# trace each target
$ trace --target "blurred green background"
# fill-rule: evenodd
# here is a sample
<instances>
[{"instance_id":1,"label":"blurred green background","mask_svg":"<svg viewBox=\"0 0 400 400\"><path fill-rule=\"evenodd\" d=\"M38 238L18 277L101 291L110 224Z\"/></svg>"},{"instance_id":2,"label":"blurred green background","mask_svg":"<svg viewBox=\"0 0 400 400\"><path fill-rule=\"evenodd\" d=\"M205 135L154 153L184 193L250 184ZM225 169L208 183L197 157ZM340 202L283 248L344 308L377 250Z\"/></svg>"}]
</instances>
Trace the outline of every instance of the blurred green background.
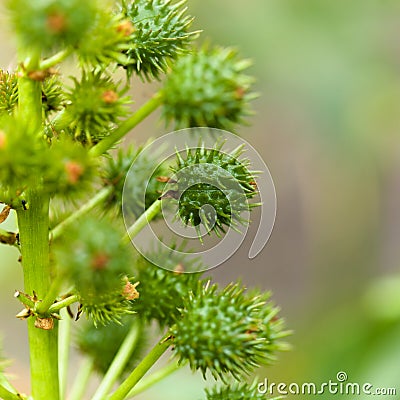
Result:
<instances>
[{"instance_id":1,"label":"blurred green background","mask_svg":"<svg viewBox=\"0 0 400 400\"><path fill-rule=\"evenodd\" d=\"M207 0L188 0L190 13L196 16L195 27L204 29L203 40L211 39L213 43L238 46L242 55L254 59L252 71L257 78L256 88L262 95L254 104L256 113L251 126L239 131L260 153L268 165L275 182L278 200L278 215L272 236L263 253L253 260L246 259L251 237L230 261L213 272L219 282L226 283L240 276L246 284L272 290L293 335L290 339L293 350L280 356L275 366L259 371L259 378L275 382L325 382L335 379L337 372L345 370L351 382L369 382L376 387L395 387L400 394L400 134L400 1L395 0ZM15 360L10 370L18 376L15 384L26 387L27 353L24 324L13 317L20 307L12 297L13 290L22 287L16 251L0 247L1 278L0 297L1 319L0 323L7 355ZM173 399L201 398L202 378L183 371L154 388L144 399L156 398ZM155 116L131 135L130 140L139 140L166 132ZM12 43L4 25L4 14L0 19L3 31L1 66L15 65ZM152 87L134 83L138 103L152 93ZM310 396L288 396L288 398L310 398Z\"/></svg>"}]
</instances>

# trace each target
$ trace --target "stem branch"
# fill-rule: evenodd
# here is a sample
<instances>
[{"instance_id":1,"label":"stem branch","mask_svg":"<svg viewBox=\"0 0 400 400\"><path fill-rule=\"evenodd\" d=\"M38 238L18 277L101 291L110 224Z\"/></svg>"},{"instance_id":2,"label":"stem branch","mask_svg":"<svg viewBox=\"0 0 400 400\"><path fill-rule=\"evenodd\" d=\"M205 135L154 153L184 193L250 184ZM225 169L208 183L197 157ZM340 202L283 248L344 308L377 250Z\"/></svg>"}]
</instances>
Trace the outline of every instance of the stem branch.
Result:
<instances>
[{"instance_id":1,"label":"stem branch","mask_svg":"<svg viewBox=\"0 0 400 400\"><path fill-rule=\"evenodd\" d=\"M48 312L50 314L55 313L68 306L78 301L79 299L78 295L72 295L70 296L53 304L49 307Z\"/></svg>"},{"instance_id":2,"label":"stem branch","mask_svg":"<svg viewBox=\"0 0 400 400\"><path fill-rule=\"evenodd\" d=\"M51 232L51 237L53 240L59 238L65 229L71 225L84 215L88 213L105 200L109 197L112 192L114 188L110 186L102 189L90 200L79 208L79 209L68 217L63 221L56 226Z\"/></svg>"},{"instance_id":3,"label":"stem branch","mask_svg":"<svg viewBox=\"0 0 400 400\"><path fill-rule=\"evenodd\" d=\"M50 68L60 63L66 59L72 52L72 48L68 48L68 49L63 50L44 60L39 64L39 70L45 70Z\"/></svg>"},{"instance_id":4,"label":"stem branch","mask_svg":"<svg viewBox=\"0 0 400 400\"><path fill-rule=\"evenodd\" d=\"M100 156L112 147L115 143L121 139L131 130L135 127L149 115L154 111L161 105L163 97L161 93L162 92L158 92L131 116L121 123L121 124L112 134L101 141L92 148L89 152L94 156Z\"/></svg>"},{"instance_id":5,"label":"stem branch","mask_svg":"<svg viewBox=\"0 0 400 400\"><path fill-rule=\"evenodd\" d=\"M159 382L179 369L183 367L184 364L179 364L175 362L168 365L155 372L148 377L140 381L129 393L127 397L130 398L135 396L143 392L155 384Z\"/></svg>"},{"instance_id":6,"label":"stem branch","mask_svg":"<svg viewBox=\"0 0 400 400\"><path fill-rule=\"evenodd\" d=\"M39 314L44 314L48 311L50 307L54 302L58 295L63 282L63 277L59 275L58 275L54 281L52 282L49 290L44 298L41 302L37 304L36 308L36 312Z\"/></svg>"},{"instance_id":7,"label":"stem branch","mask_svg":"<svg viewBox=\"0 0 400 400\"><path fill-rule=\"evenodd\" d=\"M67 384L68 371L69 355L71 335L71 320L64 310L63 315L64 313L65 317L59 324L59 355L60 365L59 369L60 389L60 398L65 399Z\"/></svg>"},{"instance_id":8,"label":"stem branch","mask_svg":"<svg viewBox=\"0 0 400 400\"><path fill-rule=\"evenodd\" d=\"M156 200L134 223L132 226L128 228L127 233L123 239L126 243L127 242L138 234L161 210L161 200Z\"/></svg>"},{"instance_id":9,"label":"stem branch","mask_svg":"<svg viewBox=\"0 0 400 400\"><path fill-rule=\"evenodd\" d=\"M0 398L6 400L20 400L23 398L18 394L13 393L4 387L5 386L0 385Z\"/></svg>"},{"instance_id":10,"label":"stem branch","mask_svg":"<svg viewBox=\"0 0 400 400\"><path fill-rule=\"evenodd\" d=\"M87 388L87 385L92 374L94 366L94 360L91 358L87 358L81 365L79 369L70 394L68 398L70 400L82 400Z\"/></svg>"},{"instance_id":11,"label":"stem branch","mask_svg":"<svg viewBox=\"0 0 400 400\"><path fill-rule=\"evenodd\" d=\"M123 370L129 359L136 345L139 338L139 334L140 330L138 324L134 323L130 331L125 338L113 361L108 370L96 392L91 400L100 400L105 399L107 395L118 378Z\"/></svg>"},{"instance_id":12,"label":"stem branch","mask_svg":"<svg viewBox=\"0 0 400 400\"><path fill-rule=\"evenodd\" d=\"M171 344L170 338L167 338L157 343L153 348L139 364L128 377L119 387L109 398L109 400L122 400L126 398L131 390L164 353L168 349Z\"/></svg>"}]
</instances>

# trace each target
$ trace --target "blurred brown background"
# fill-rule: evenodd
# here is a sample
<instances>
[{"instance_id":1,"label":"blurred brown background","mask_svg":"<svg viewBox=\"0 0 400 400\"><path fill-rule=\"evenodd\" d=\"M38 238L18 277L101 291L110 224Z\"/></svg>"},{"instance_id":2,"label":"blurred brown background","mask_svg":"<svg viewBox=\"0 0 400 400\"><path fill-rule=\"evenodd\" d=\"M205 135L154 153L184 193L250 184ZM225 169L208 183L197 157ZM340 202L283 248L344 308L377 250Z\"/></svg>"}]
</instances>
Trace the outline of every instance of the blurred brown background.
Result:
<instances>
[{"instance_id":1,"label":"blurred brown background","mask_svg":"<svg viewBox=\"0 0 400 400\"><path fill-rule=\"evenodd\" d=\"M252 120L252 126L241 129L240 134L256 147L268 165L275 182L278 200L278 215L272 236L263 253L253 260L246 259L251 237L229 262L213 271L219 282L226 283L240 276L246 284L272 290L274 299L281 307L288 326L295 333L290 339L294 349L280 356L276 366L260 371L260 381L266 377L275 382L325 382L336 377L336 372L345 371L352 382L370 382L377 387L396 387L400 394L400 282L399 266L400 254L400 2L396 0L253 0L246 2L238 0L188 0L190 13L196 16L196 28L204 29L203 38L222 45L233 45L241 49L241 54L254 60L252 72L257 78L256 88L262 95L253 105L257 113ZM14 289L21 288L21 273L15 250L0 247L1 284L0 297L1 318L0 326L7 355L14 360L10 370L19 375L15 383L22 387L28 367L24 324L13 317L20 307L12 297ZM178 393L173 376L141 398L186 399L189 393L195 398L201 398L202 378L182 372L182 393ZM141 141L166 131L156 115L138 128L128 139ZM2 30L1 68L16 63L3 12L0 18ZM138 105L153 92L153 87L135 82L133 88Z\"/></svg>"}]
</instances>

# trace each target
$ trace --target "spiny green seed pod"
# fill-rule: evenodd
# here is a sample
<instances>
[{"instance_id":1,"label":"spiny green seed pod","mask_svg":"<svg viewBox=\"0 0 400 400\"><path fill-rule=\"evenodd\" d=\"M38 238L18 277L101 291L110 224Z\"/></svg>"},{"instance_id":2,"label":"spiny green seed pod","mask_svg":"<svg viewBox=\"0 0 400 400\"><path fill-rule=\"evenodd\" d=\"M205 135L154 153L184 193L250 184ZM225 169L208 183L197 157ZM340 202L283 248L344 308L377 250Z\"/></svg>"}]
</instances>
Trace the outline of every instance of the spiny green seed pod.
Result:
<instances>
[{"instance_id":1,"label":"spiny green seed pod","mask_svg":"<svg viewBox=\"0 0 400 400\"><path fill-rule=\"evenodd\" d=\"M13 73L10 73L0 70L0 115L11 115L14 111L18 104L18 81L17 74ZM42 88L42 107L44 112L44 116L47 117L52 111L59 111L62 107L64 101L64 97L62 87L58 77L53 75L45 79L41 82Z\"/></svg>"},{"instance_id":2,"label":"spiny green seed pod","mask_svg":"<svg viewBox=\"0 0 400 400\"><path fill-rule=\"evenodd\" d=\"M274 358L272 353L283 348L277 340L283 336L281 320L276 317L278 310L270 303L268 294L245 293L243 287L238 283L231 283L221 291L217 291L217 285L210 285L209 281L205 286L199 287L196 293L191 293L185 299L180 318L171 329L175 352L181 363L188 360L192 370L201 370L204 377L208 370L215 379L220 378L224 381L230 373L235 379L240 380L244 374L249 374L253 369L261 364L267 364Z\"/></svg>"},{"instance_id":3,"label":"spiny green seed pod","mask_svg":"<svg viewBox=\"0 0 400 400\"><path fill-rule=\"evenodd\" d=\"M88 145L93 145L109 134L114 126L128 111L126 107L130 102L127 96L123 97L124 91L119 90L117 85L113 82L111 78L99 72L84 72L80 80L73 78L74 86L66 95L67 105L65 109L54 122L54 127L55 131L64 130L72 135L74 139Z\"/></svg>"},{"instance_id":4,"label":"spiny green seed pod","mask_svg":"<svg viewBox=\"0 0 400 400\"><path fill-rule=\"evenodd\" d=\"M101 173L104 186L113 186L114 189L105 204L106 209L109 210L112 205L120 213L122 210L122 196L124 185L127 185L125 189L124 208L128 212L137 218L156 200L160 197L165 185L156 178L166 175L168 171L167 167L162 164L156 167L153 173L149 177L149 171L151 167L157 164L156 158L144 156L138 157L143 148L142 146L136 147L132 146L125 150L120 149L115 158L109 157L105 160L105 164ZM129 170L134 179L126 181L126 177Z\"/></svg>"},{"instance_id":5,"label":"spiny green seed pod","mask_svg":"<svg viewBox=\"0 0 400 400\"><path fill-rule=\"evenodd\" d=\"M61 194L65 197L73 197L75 200L77 196L86 193L88 188L92 187L93 179L97 173L97 161L91 157L87 149L79 143L74 142L71 138L65 137L61 137L58 139L53 139L51 147L46 151L45 156L49 161L49 168L46 172L43 177L44 188L53 195Z\"/></svg>"},{"instance_id":6,"label":"spiny green seed pod","mask_svg":"<svg viewBox=\"0 0 400 400\"><path fill-rule=\"evenodd\" d=\"M127 64L128 58L122 53L130 48L129 42L134 29L133 25L129 20L125 19L123 14L114 15L108 10L99 10L88 33L80 43L77 49L79 57L84 64L88 64L97 67L101 66L105 69L110 63Z\"/></svg>"},{"instance_id":7,"label":"spiny green seed pod","mask_svg":"<svg viewBox=\"0 0 400 400\"><path fill-rule=\"evenodd\" d=\"M9 116L0 119L0 182L7 188L14 192L22 191L31 185L40 182L41 177L45 175L49 167L51 161L42 156L48 148L44 140L38 136L38 132L33 131L31 126L25 121Z\"/></svg>"},{"instance_id":8,"label":"spiny green seed pod","mask_svg":"<svg viewBox=\"0 0 400 400\"><path fill-rule=\"evenodd\" d=\"M0 116L3 115L12 114L12 113L18 102L18 89L17 85L18 83L16 74L7 72L0 69Z\"/></svg>"},{"instance_id":9,"label":"spiny green seed pod","mask_svg":"<svg viewBox=\"0 0 400 400\"><path fill-rule=\"evenodd\" d=\"M135 73L148 80L154 78L158 79L161 73L166 72L171 61L175 61L179 55L187 50L193 38L197 36L198 32L187 32L193 19L185 14L186 9L185 6L186 0L174 4L169 0L139 0L135 1L123 1L122 11L132 23L135 29L131 37L130 49L124 52L128 59L127 64L122 64L126 69L129 76Z\"/></svg>"},{"instance_id":10,"label":"spiny green seed pod","mask_svg":"<svg viewBox=\"0 0 400 400\"><path fill-rule=\"evenodd\" d=\"M73 284L83 306L83 310L96 322L105 323L112 321L118 321L122 314L130 311L130 301L137 297L137 292L132 289L132 285L125 277L130 275L131 261L132 259L130 249L121 242L122 233L106 220L100 220L88 217L70 228L65 234L62 241L55 244L55 257L61 273ZM128 293L127 289L131 289L133 293Z\"/></svg>"},{"instance_id":11,"label":"spiny green seed pod","mask_svg":"<svg viewBox=\"0 0 400 400\"><path fill-rule=\"evenodd\" d=\"M197 273L185 273L185 271L191 271L196 268L197 261L190 260L182 253L174 253L175 245L169 249L157 248L152 252L152 259L156 258L157 264L153 264L144 257L139 256L136 263L135 271L135 275L140 284L140 300L134 303L133 308L137 312L139 317L147 321L156 320L161 328L167 326L171 326L180 315L179 309L183 307L184 298L188 296L189 291L196 291L201 274Z\"/></svg>"},{"instance_id":12,"label":"spiny green seed pod","mask_svg":"<svg viewBox=\"0 0 400 400\"><path fill-rule=\"evenodd\" d=\"M243 72L252 64L249 60L239 58L236 49L216 47L212 48L205 46L199 50L188 54L178 59L167 79L164 88L164 97L163 116L167 122L174 121L177 128L183 128L203 126L229 130L233 130L234 126L244 122L244 117L250 114L249 101L257 96L250 91L254 79Z\"/></svg>"},{"instance_id":13,"label":"spiny green seed pod","mask_svg":"<svg viewBox=\"0 0 400 400\"><path fill-rule=\"evenodd\" d=\"M52 112L59 111L63 108L65 102L65 98L63 89L60 81L57 76L52 76L42 82L42 107L44 111L46 117L48 117Z\"/></svg>"},{"instance_id":14,"label":"spiny green seed pod","mask_svg":"<svg viewBox=\"0 0 400 400\"><path fill-rule=\"evenodd\" d=\"M254 380L251 384L247 383L243 383L235 382L231 384L225 386L215 387L211 389L206 389L207 400L265 400L267 399L266 395L259 392L257 385L257 380ZM275 400L279 400L276 397Z\"/></svg>"},{"instance_id":15,"label":"spiny green seed pod","mask_svg":"<svg viewBox=\"0 0 400 400\"><path fill-rule=\"evenodd\" d=\"M7 0L15 30L23 42L27 47L33 47L47 51L67 45L75 46L82 38L87 31L95 17L96 13L96 0L37 0L33 1L29 0Z\"/></svg>"},{"instance_id":16,"label":"spiny green seed pod","mask_svg":"<svg viewBox=\"0 0 400 400\"><path fill-rule=\"evenodd\" d=\"M121 324L121 319L125 316L134 313L131 306L131 302L127 301L120 293L115 293L111 295L104 295L100 296L80 299L81 305L81 312L85 314L88 319L92 320L96 328L101 325L105 326L111 323Z\"/></svg>"},{"instance_id":17,"label":"spiny green seed pod","mask_svg":"<svg viewBox=\"0 0 400 400\"><path fill-rule=\"evenodd\" d=\"M136 340L134 350L121 374L119 374L119 379L121 379L133 370L141 360L147 342L143 333L143 329L139 325L137 319L130 316L122 318L121 324L110 323L109 325L96 327L89 323L85 324L83 328L79 330L76 340L80 351L92 359L94 364L94 368L102 375L106 373L125 338L134 325L137 325Z\"/></svg>"},{"instance_id":18,"label":"spiny green seed pod","mask_svg":"<svg viewBox=\"0 0 400 400\"><path fill-rule=\"evenodd\" d=\"M225 227L234 227L247 221L240 216L243 211L247 211L258 204L251 204L247 201L258 193L255 185L254 176L248 168L249 164L248 160L238 160L244 148L238 148L229 154L222 151L220 146L216 146L210 150L203 145L195 149L188 149L183 157L177 152L177 166L172 168L175 175L173 179L177 181L176 185L177 189L173 197L178 198L178 215L185 225L190 225L199 230L201 224L205 225L210 234L212 229L217 235L225 231Z\"/></svg>"}]
</instances>

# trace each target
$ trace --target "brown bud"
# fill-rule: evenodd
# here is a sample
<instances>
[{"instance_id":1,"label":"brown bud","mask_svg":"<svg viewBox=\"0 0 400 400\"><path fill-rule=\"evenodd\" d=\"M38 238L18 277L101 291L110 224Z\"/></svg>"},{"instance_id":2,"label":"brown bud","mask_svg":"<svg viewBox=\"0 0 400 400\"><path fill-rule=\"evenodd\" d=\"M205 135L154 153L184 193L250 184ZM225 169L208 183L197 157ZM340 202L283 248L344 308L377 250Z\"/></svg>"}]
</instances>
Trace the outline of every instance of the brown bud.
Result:
<instances>
[{"instance_id":1,"label":"brown bud","mask_svg":"<svg viewBox=\"0 0 400 400\"><path fill-rule=\"evenodd\" d=\"M245 92L244 88L240 87L238 87L237 89L236 87L235 93L235 97L238 101L239 100L243 99Z\"/></svg>"},{"instance_id":2,"label":"brown bud","mask_svg":"<svg viewBox=\"0 0 400 400\"><path fill-rule=\"evenodd\" d=\"M132 21L125 20L119 24L117 28L117 32L119 32L123 34L123 36L129 36L136 30L131 22Z\"/></svg>"},{"instance_id":3,"label":"brown bud","mask_svg":"<svg viewBox=\"0 0 400 400\"><path fill-rule=\"evenodd\" d=\"M255 181L252 181L248 183L256 189L258 188L257 183Z\"/></svg>"},{"instance_id":4,"label":"brown bud","mask_svg":"<svg viewBox=\"0 0 400 400\"><path fill-rule=\"evenodd\" d=\"M67 161L65 164L65 170L67 174L67 178L68 182L72 184L76 184L78 182L84 171L84 169L82 165L75 161Z\"/></svg>"},{"instance_id":5,"label":"brown bud","mask_svg":"<svg viewBox=\"0 0 400 400\"><path fill-rule=\"evenodd\" d=\"M108 261L109 263L110 258L106 253L100 252L96 254L95 254L91 262L91 267L96 270L102 270L106 268Z\"/></svg>"},{"instance_id":6,"label":"brown bud","mask_svg":"<svg viewBox=\"0 0 400 400\"><path fill-rule=\"evenodd\" d=\"M46 330L50 330L54 328L54 322L53 318L43 318L37 317L34 324L35 327L41 329Z\"/></svg>"},{"instance_id":7,"label":"brown bud","mask_svg":"<svg viewBox=\"0 0 400 400\"><path fill-rule=\"evenodd\" d=\"M29 71L27 74L28 78L35 81L43 81L50 76L58 74L58 72L57 70L53 68L48 68L50 69L42 70L37 70Z\"/></svg>"},{"instance_id":8,"label":"brown bud","mask_svg":"<svg viewBox=\"0 0 400 400\"><path fill-rule=\"evenodd\" d=\"M134 300L138 298L139 298L139 293L136 289L136 285L137 287L139 285L139 281L134 284L130 283L132 282L127 281L123 289L122 295L128 300Z\"/></svg>"},{"instance_id":9,"label":"brown bud","mask_svg":"<svg viewBox=\"0 0 400 400\"><path fill-rule=\"evenodd\" d=\"M47 21L46 21L48 29L53 33L56 34L62 33L62 32L66 31L68 23L66 16L63 14L58 12L54 12L47 16Z\"/></svg>"},{"instance_id":10,"label":"brown bud","mask_svg":"<svg viewBox=\"0 0 400 400\"><path fill-rule=\"evenodd\" d=\"M107 104L111 104L115 103L118 99L119 97L117 93L115 91L111 90L106 90L102 95L102 100Z\"/></svg>"}]
</instances>

